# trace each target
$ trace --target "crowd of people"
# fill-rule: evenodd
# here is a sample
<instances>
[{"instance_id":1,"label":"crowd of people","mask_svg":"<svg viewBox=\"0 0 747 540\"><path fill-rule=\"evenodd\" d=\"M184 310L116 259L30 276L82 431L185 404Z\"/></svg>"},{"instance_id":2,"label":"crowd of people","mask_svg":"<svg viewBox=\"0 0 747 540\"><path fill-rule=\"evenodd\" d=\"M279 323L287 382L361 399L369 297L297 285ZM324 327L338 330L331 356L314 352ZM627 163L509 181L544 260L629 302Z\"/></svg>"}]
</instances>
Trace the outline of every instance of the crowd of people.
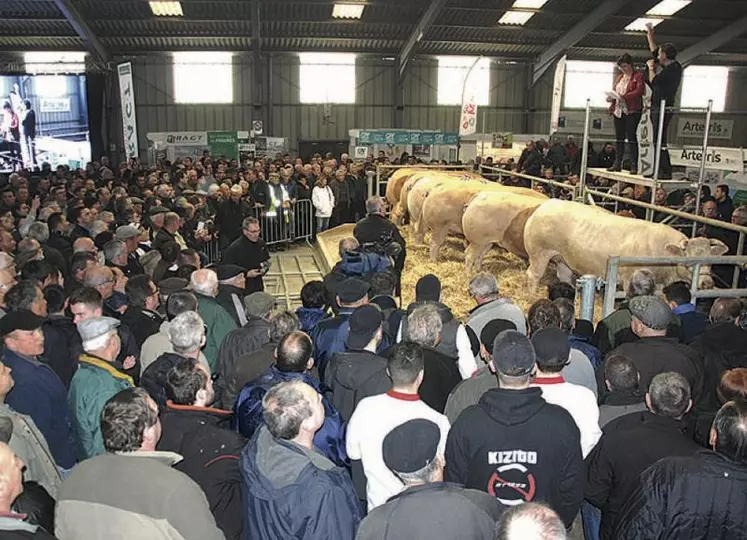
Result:
<instances>
[{"instance_id":1,"label":"crowd of people","mask_svg":"<svg viewBox=\"0 0 747 540\"><path fill-rule=\"evenodd\" d=\"M567 284L555 284L526 313L501 293L495 275L478 273L468 287L476 307L461 321L443 301L440 277L430 274L418 280L412 305L397 302L407 246L396 227L386 219L381 197L366 198L366 164L316 156L308 165L284 155L255 162L248 168L207 154L144 170L135 160L112 170L105 160L84 169L13 173L0 193L0 404L0 529L16 538L99 539L116 534L133 538L363 540L400 538L563 539L583 529L587 538L737 538L744 525L747 487L747 318L739 300L723 298L694 308L687 283L657 284L651 272L641 269L629 283L626 303L596 326L575 318L575 289ZM263 289L272 254L264 238L269 214L290 231L295 201L311 196L318 232L335 223L356 222L354 235L339 242L341 260L323 280L308 282L301 291L302 307L291 311ZM219 253L206 254L207 244L220 245Z\"/></svg>"}]
</instances>

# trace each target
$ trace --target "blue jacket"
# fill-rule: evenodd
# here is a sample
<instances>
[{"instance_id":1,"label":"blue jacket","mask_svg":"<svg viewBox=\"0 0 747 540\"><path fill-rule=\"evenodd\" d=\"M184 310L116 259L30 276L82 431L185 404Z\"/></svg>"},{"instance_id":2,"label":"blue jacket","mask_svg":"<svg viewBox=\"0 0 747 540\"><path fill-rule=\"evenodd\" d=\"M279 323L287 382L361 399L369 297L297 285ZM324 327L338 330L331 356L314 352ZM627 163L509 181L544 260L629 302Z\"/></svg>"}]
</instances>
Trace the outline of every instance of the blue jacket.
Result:
<instances>
[{"instance_id":1,"label":"blue jacket","mask_svg":"<svg viewBox=\"0 0 747 540\"><path fill-rule=\"evenodd\" d=\"M296 310L296 314L301 324L301 330L310 334L319 321L329 318L328 312L320 308L310 308L300 307Z\"/></svg>"},{"instance_id":2,"label":"blue jacket","mask_svg":"<svg viewBox=\"0 0 747 540\"><path fill-rule=\"evenodd\" d=\"M681 342L688 344L703 333L709 322L708 317L705 313L698 312L693 304L687 303L682 305L678 306L673 309L673 314L679 318L681 323Z\"/></svg>"},{"instance_id":3,"label":"blue jacket","mask_svg":"<svg viewBox=\"0 0 747 540\"><path fill-rule=\"evenodd\" d=\"M245 491L244 517L245 521L244 540L268 540L285 539L306 540L353 540L362 515L353 486L347 471L336 466L318 452L304 448L292 442L276 439L270 434L266 427L261 427L242 451L240 468Z\"/></svg>"},{"instance_id":4,"label":"blue jacket","mask_svg":"<svg viewBox=\"0 0 747 540\"><path fill-rule=\"evenodd\" d=\"M6 348L3 352L3 363L12 370L15 383L6 400L7 405L20 413L30 416L44 436L57 465L65 469L71 469L76 461L76 449L67 406L67 390L57 374L47 365L32 358L24 357Z\"/></svg>"},{"instance_id":5,"label":"blue jacket","mask_svg":"<svg viewBox=\"0 0 747 540\"><path fill-rule=\"evenodd\" d=\"M588 339L584 337L575 335L569 335L569 341L571 348L579 350L588 357L596 373L602 366L604 361L604 357L598 349L590 343Z\"/></svg>"},{"instance_id":6,"label":"blue jacket","mask_svg":"<svg viewBox=\"0 0 747 540\"><path fill-rule=\"evenodd\" d=\"M311 386L324 397L322 401L325 411L325 419L323 425L314 437L315 446L321 453L336 464L342 466L348 466L345 441L346 429L339 413L327 397L330 389L307 373L281 372L274 364L264 375L244 386L239 395L235 407L235 420L239 433L250 439L263 424L262 409L262 400L269 389L279 383L299 379Z\"/></svg>"}]
</instances>

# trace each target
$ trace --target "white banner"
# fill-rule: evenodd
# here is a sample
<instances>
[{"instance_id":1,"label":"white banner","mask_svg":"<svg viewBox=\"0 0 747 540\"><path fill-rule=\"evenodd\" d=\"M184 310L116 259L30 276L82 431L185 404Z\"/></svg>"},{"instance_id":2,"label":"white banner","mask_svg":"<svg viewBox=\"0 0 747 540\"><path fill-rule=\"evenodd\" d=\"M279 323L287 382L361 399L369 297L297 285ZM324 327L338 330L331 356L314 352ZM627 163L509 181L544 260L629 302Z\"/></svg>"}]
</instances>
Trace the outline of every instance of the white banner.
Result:
<instances>
[{"instance_id":1,"label":"white banner","mask_svg":"<svg viewBox=\"0 0 747 540\"><path fill-rule=\"evenodd\" d=\"M40 112L45 113L63 113L70 112L70 98L40 98Z\"/></svg>"},{"instance_id":2,"label":"white banner","mask_svg":"<svg viewBox=\"0 0 747 540\"><path fill-rule=\"evenodd\" d=\"M741 148L726 148L708 147L705 169L735 172L743 172L744 168L743 152ZM670 146L669 150L672 165L688 167L700 167L702 159L702 147L688 146L676 148Z\"/></svg>"},{"instance_id":3,"label":"white banner","mask_svg":"<svg viewBox=\"0 0 747 540\"><path fill-rule=\"evenodd\" d=\"M128 159L139 156L138 140L134 93L134 89L132 81L132 66L129 62L118 65L118 70L122 115L123 137L126 155Z\"/></svg>"},{"instance_id":4,"label":"white banner","mask_svg":"<svg viewBox=\"0 0 747 540\"><path fill-rule=\"evenodd\" d=\"M644 85L643 108L641 119L637 128L637 138L639 146L638 167L638 174L642 176L649 175L653 175L655 164L655 145L653 127L651 116L651 105L652 91L648 84Z\"/></svg>"},{"instance_id":5,"label":"white banner","mask_svg":"<svg viewBox=\"0 0 747 540\"><path fill-rule=\"evenodd\" d=\"M551 136L557 132L559 128L560 111L562 102L562 97L566 67L567 56L565 54L558 62L556 66L553 87L553 96L551 112L551 119L550 134Z\"/></svg>"},{"instance_id":6,"label":"white banner","mask_svg":"<svg viewBox=\"0 0 747 540\"><path fill-rule=\"evenodd\" d=\"M472 76L480 59L477 59L465 76L462 98L462 107L459 131L459 137L469 136L476 133L477 113L478 107L476 97L476 81Z\"/></svg>"},{"instance_id":7,"label":"white banner","mask_svg":"<svg viewBox=\"0 0 747 540\"><path fill-rule=\"evenodd\" d=\"M696 120L685 118L679 118L677 126L677 137L696 138L703 139L705 128L705 120ZM734 125L734 120L720 120L712 119L709 129L709 139L731 139Z\"/></svg>"}]
</instances>

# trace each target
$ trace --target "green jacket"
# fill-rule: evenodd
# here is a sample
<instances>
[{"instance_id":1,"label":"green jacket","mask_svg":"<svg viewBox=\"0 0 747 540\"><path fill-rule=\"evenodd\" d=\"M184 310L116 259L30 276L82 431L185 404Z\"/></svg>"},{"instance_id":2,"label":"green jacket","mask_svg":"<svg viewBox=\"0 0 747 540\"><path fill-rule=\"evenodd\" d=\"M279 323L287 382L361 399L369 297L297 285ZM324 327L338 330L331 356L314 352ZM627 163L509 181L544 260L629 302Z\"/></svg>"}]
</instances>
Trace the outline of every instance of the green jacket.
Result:
<instances>
[{"instance_id":1,"label":"green jacket","mask_svg":"<svg viewBox=\"0 0 747 540\"><path fill-rule=\"evenodd\" d=\"M198 302L198 312L207 328L206 333L206 343L203 352L209 364L212 374L216 371L218 353L221 343L226 335L233 330L238 328L234 319L224 307L220 305L215 298L197 294Z\"/></svg>"},{"instance_id":2,"label":"green jacket","mask_svg":"<svg viewBox=\"0 0 747 540\"><path fill-rule=\"evenodd\" d=\"M97 357L87 354L82 354L79 359L79 368L73 376L68 394L68 408L76 440L79 461L81 461L105 452L100 426L100 415L107 401L121 390L134 386L132 378L116 369L111 363Z\"/></svg>"}]
</instances>

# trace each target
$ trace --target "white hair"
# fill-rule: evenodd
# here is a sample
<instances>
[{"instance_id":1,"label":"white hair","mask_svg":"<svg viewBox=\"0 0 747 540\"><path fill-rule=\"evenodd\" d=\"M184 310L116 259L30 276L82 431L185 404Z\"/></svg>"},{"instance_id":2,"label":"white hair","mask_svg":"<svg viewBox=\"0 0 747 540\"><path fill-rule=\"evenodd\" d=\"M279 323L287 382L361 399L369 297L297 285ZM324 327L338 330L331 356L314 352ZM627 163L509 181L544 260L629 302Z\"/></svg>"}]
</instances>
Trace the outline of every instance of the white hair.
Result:
<instances>
[{"instance_id":1,"label":"white hair","mask_svg":"<svg viewBox=\"0 0 747 540\"><path fill-rule=\"evenodd\" d=\"M43 244L47 242L49 238L49 229L47 224L42 222L34 222L29 227L27 236L35 240L41 244Z\"/></svg>"},{"instance_id":2,"label":"white hair","mask_svg":"<svg viewBox=\"0 0 747 540\"><path fill-rule=\"evenodd\" d=\"M95 220L91 226L90 230L91 238L96 238L100 234L106 232L109 228L106 222L99 220Z\"/></svg>"},{"instance_id":3,"label":"white hair","mask_svg":"<svg viewBox=\"0 0 747 540\"><path fill-rule=\"evenodd\" d=\"M101 336L88 340L83 341L82 345L85 352L89 352L101 350L105 348L109 342L110 339L117 333L115 329Z\"/></svg>"},{"instance_id":4,"label":"white hair","mask_svg":"<svg viewBox=\"0 0 747 540\"><path fill-rule=\"evenodd\" d=\"M481 272L472 279L469 285L469 291L472 296L478 298L489 298L499 294L498 282L495 276L485 272Z\"/></svg>"},{"instance_id":5,"label":"white hair","mask_svg":"<svg viewBox=\"0 0 747 540\"><path fill-rule=\"evenodd\" d=\"M414 310L408 317L408 332L410 340L422 346L429 347L433 347L437 344L438 338L443 328L443 323L436 307L430 303Z\"/></svg>"},{"instance_id":6,"label":"white hair","mask_svg":"<svg viewBox=\"0 0 747 540\"><path fill-rule=\"evenodd\" d=\"M192 273L190 279L190 283L193 290L198 293L207 296L216 296L218 285L218 280L216 272L210 269L202 269Z\"/></svg>"},{"instance_id":7,"label":"white hair","mask_svg":"<svg viewBox=\"0 0 747 540\"><path fill-rule=\"evenodd\" d=\"M205 332L204 327L204 322L197 312L193 311L186 311L176 316L169 324L169 338L174 350L178 354L185 354L193 352L200 349Z\"/></svg>"}]
</instances>

